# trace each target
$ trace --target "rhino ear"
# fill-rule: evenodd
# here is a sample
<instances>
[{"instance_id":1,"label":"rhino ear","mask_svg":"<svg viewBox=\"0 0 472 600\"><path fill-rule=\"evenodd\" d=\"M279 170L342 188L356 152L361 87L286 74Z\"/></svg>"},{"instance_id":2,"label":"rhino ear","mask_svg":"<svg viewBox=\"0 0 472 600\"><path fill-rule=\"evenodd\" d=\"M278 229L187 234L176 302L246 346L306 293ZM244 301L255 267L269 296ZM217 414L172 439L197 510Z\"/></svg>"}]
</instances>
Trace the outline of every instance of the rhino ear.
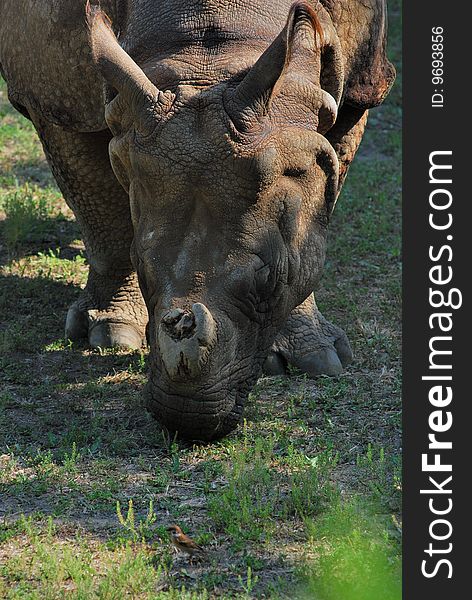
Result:
<instances>
[{"instance_id":1,"label":"rhino ear","mask_svg":"<svg viewBox=\"0 0 472 600\"><path fill-rule=\"evenodd\" d=\"M335 26L342 44L342 51L345 58L345 85L344 102L355 108L365 110L375 107L382 103L393 85L396 75L395 67L389 61L387 55L387 32L388 24L386 0L345 0L339 8L336 3L323 1ZM353 35L353 23L357 24L355 29L357 35Z\"/></svg>"},{"instance_id":2,"label":"rhino ear","mask_svg":"<svg viewBox=\"0 0 472 600\"><path fill-rule=\"evenodd\" d=\"M99 7L93 6L87 0L86 9L86 21L89 33L89 40L92 51L92 56L95 63L108 85L118 92L121 106L126 106L131 113L131 117L137 128L145 134L151 125L151 120L155 123L155 119L150 119L151 115L158 117L167 112L172 104L174 97L170 92L163 93L149 80L143 71L120 46L111 27L111 22L107 16ZM107 122L111 112L107 111Z\"/></svg>"},{"instance_id":3,"label":"rhino ear","mask_svg":"<svg viewBox=\"0 0 472 600\"><path fill-rule=\"evenodd\" d=\"M293 71L305 77L311 85L313 109L330 115L331 125L335 122L337 107L342 96L344 74L339 41L331 31L324 31L317 15L313 9L305 0L293 3L285 27L274 41L261 56L234 91L225 101L226 109L239 131L247 131L253 129L255 123L269 112L273 100L280 91L286 74Z\"/></svg>"}]
</instances>

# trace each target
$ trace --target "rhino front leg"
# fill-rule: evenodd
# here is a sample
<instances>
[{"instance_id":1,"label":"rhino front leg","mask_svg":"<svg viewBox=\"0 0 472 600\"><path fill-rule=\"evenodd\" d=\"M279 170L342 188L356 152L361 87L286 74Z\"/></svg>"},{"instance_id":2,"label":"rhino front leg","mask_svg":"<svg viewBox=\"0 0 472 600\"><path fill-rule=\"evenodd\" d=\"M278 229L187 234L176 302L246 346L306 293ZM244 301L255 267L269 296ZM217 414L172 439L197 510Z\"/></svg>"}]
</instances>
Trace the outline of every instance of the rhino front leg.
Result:
<instances>
[{"instance_id":1,"label":"rhino front leg","mask_svg":"<svg viewBox=\"0 0 472 600\"><path fill-rule=\"evenodd\" d=\"M65 329L65 337L72 340L87 339L93 348L102 348L118 346L133 349L137 349L143 346L147 316L135 273L113 273L106 272L102 275L90 266L87 284L80 296L70 307L67 314Z\"/></svg>"},{"instance_id":2,"label":"rhino front leg","mask_svg":"<svg viewBox=\"0 0 472 600\"><path fill-rule=\"evenodd\" d=\"M314 294L311 294L303 303L293 310L284 327L278 335L264 364L264 372L268 375L285 375L287 365L292 365L312 377L323 375L337 376L352 360L352 351L345 332L325 319L316 306Z\"/></svg>"},{"instance_id":3,"label":"rhino front leg","mask_svg":"<svg viewBox=\"0 0 472 600\"><path fill-rule=\"evenodd\" d=\"M32 115L33 122L39 134L50 166L67 203L74 212L84 238L90 268L86 287L68 311L65 330L66 337L73 340L84 338L94 347L121 346L138 349L143 343L148 315L130 258L130 247L133 235L128 196L116 179L111 168L108 154L109 132L84 133L69 131L61 127L46 122Z\"/></svg>"}]
</instances>

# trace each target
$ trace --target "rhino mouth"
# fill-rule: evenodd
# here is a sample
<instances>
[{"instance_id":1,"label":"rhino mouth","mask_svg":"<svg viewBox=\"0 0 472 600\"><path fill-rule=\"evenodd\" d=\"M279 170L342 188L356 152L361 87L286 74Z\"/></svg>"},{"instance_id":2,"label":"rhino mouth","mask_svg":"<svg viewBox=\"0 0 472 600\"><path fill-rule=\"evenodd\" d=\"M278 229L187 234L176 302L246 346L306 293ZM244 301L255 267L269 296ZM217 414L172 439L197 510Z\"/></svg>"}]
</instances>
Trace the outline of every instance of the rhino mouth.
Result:
<instances>
[{"instance_id":1,"label":"rhino mouth","mask_svg":"<svg viewBox=\"0 0 472 600\"><path fill-rule=\"evenodd\" d=\"M214 385L198 388L192 386L178 385L168 379L164 373L152 366L150 377L145 390L145 397L147 409L159 422L171 432L180 438L188 440L209 441L217 440L235 429L241 420L245 401L256 378L252 373L248 373L242 377L239 371L237 381L232 377L218 379Z\"/></svg>"},{"instance_id":2,"label":"rhino mouth","mask_svg":"<svg viewBox=\"0 0 472 600\"><path fill-rule=\"evenodd\" d=\"M197 441L212 441L221 438L237 427L242 417L245 394L223 392L213 399L205 397L178 395L166 392L150 384L146 392L146 400L147 408L160 423L179 438Z\"/></svg>"}]
</instances>

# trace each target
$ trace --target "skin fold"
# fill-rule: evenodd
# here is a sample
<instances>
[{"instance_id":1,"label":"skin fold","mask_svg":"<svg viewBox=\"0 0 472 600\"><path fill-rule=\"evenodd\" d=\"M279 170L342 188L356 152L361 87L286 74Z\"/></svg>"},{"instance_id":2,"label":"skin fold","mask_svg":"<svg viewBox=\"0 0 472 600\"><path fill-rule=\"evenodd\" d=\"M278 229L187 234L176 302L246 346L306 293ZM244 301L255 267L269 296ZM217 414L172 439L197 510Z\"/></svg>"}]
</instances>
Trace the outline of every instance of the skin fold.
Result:
<instances>
[{"instance_id":1,"label":"skin fold","mask_svg":"<svg viewBox=\"0 0 472 600\"><path fill-rule=\"evenodd\" d=\"M312 376L338 374L353 357L345 333L320 315L313 294L323 271L328 223L348 169L362 138L369 110L384 101L396 74L386 57L386 0L262 1L236 0L106 0L98 7L81 0L2 0L0 7L0 67L12 104L34 123L59 187L81 226L90 265L87 287L68 311L65 335L72 339L87 338L92 346L141 346L146 332L150 350L150 377L145 391L148 407L164 426L186 438L208 440L223 436L240 422L245 398L261 373L283 374L290 363Z\"/></svg>"}]
</instances>

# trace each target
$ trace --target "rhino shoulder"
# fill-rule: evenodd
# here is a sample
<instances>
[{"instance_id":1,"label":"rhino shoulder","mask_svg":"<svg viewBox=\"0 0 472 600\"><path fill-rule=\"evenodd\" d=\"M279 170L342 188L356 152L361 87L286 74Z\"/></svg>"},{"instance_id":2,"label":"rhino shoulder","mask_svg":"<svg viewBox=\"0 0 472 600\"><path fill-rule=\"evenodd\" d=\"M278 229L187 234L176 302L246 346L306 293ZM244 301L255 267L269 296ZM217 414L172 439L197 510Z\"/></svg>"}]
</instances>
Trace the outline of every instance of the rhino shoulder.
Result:
<instances>
[{"instance_id":1,"label":"rhino shoulder","mask_svg":"<svg viewBox=\"0 0 472 600\"><path fill-rule=\"evenodd\" d=\"M32 111L49 122L77 131L96 131L105 129L102 81L93 65L85 25L84 3L73 0L51 0L43 2L32 0L2 0L0 11L0 61L2 73L7 82L9 98L13 105L26 116Z\"/></svg>"}]
</instances>

